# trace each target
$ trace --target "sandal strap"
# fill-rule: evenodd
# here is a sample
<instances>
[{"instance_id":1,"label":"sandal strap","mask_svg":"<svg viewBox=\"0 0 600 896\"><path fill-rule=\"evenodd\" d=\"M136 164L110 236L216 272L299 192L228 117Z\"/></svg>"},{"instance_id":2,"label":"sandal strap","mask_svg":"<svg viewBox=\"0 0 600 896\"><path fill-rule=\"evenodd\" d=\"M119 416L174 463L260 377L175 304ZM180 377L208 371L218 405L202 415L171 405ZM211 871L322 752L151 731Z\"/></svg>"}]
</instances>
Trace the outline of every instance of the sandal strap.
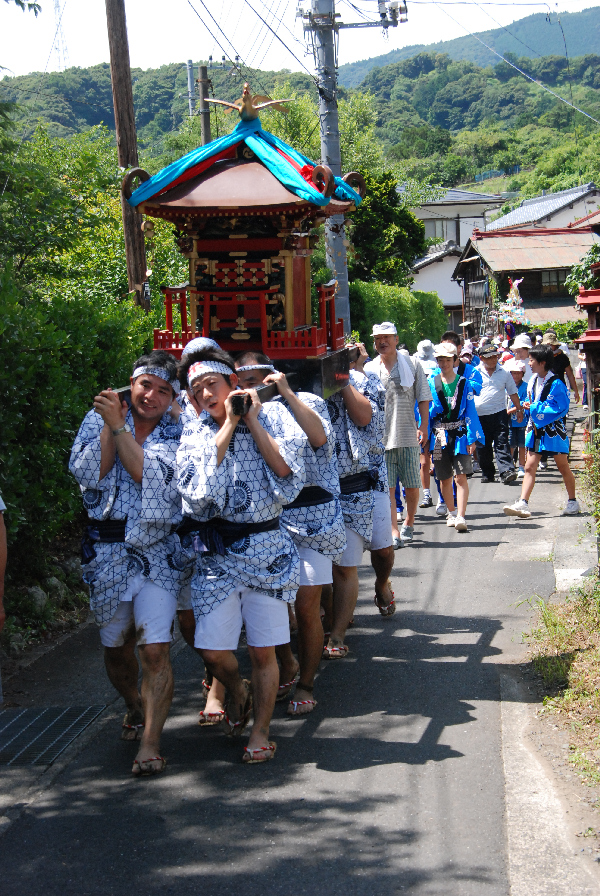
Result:
<instances>
[{"instance_id":1,"label":"sandal strap","mask_svg":"<svg viewBox=\"0 0 600 896\"><path fill-rule=\"evenodd\" d=\"M294 711L298 706L307 705L316 705L316 701L313 699L306 699L308 700L294 701L290 701L290 706L294 706Z\"/></svg>"}]
</instances>

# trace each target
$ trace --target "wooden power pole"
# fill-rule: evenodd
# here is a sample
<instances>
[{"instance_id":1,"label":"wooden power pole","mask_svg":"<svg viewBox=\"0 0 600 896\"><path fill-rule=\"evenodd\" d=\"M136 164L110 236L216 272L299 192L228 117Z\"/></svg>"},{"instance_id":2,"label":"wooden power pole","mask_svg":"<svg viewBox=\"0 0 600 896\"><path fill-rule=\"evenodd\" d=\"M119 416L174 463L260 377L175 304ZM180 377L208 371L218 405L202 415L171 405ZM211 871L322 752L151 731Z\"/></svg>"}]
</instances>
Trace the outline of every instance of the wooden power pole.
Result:
<instances>
[{"instance_id":1,"label":"wooden power pole","mask_svg":"<svg viewBox=\"0 0 600 896\"><path fill-rule=\"evenodd\" d=\"M119 165L124 168L138 167L138 155L128 42L124 0L105 0L110 54L111 76ZM121 199L129 290L136 292L136 302L141 305L146 303L142 298L143 284L146 279L147 266L143 233L141 229L141 217L121 194Z\"/></svg>"}]
</instances>

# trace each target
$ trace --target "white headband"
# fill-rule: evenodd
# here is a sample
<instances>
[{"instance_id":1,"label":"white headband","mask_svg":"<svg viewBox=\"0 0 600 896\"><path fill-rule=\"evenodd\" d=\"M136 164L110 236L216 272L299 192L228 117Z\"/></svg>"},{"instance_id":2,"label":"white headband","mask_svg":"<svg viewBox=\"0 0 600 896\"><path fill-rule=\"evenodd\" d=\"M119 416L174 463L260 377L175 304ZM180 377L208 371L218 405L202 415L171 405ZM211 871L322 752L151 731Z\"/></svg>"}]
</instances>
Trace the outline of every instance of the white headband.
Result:
<instances>
[{"instance_id":1,"label":"white headband","mask_svg":"<svg viewBox=\"0 0 600 896\"><path fill-rule=\"evenodd\" d=\"M236 368L236 372L243 372L255 370L268 370L272 372L277 372L274 366L271 364L263 364L245 365Z\"/></svg>"},{"instance_id":2,"label":"white headband","mask_svg":"<svg viewBox=\"0 0 600 896\"><path fill-rule=\"evenodd\" d=\"M141 366L133 370L132 378L135 379L140 376L145 375L152 375L160 378L164 380L177 392L176 385L177 381L175 377L172 379L168 371L163 368L155 368L148 366Z\"/></svg>"},{"instance_id":3,"label":"white headband","mask_svg":"<svg viewBox=\"0 0 600 896\"><path fill-rule=\"evenodd\" d=\"M188 383L191 388L193 380L194 380L211 373L219 373L229 377L234 371L224 363L209 360L196 362L191 365L188 371Z\"/></svg>"}]
</instances>

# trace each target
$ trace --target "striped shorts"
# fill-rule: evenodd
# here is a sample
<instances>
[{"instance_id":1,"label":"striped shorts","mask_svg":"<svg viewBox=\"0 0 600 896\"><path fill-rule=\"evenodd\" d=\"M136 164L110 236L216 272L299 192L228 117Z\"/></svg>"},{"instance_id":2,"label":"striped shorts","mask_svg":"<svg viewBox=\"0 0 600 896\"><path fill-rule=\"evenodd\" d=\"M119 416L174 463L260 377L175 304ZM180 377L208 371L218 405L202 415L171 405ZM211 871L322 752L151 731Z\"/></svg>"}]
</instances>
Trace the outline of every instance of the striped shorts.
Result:
<instances>
[{"instance_id":1,"label":"striped shorts","mask_svg":"<svg viewBox=\"0 0 600 896\"><path fill-rule=\"evenodd\" d=\"M405 447L393 448L385 451L385 457L388 474L389 487L394 489L398 478L405 488L420 488L421 484L420 477L420 451L419 446Z\"/></svg>"}]
</instances>

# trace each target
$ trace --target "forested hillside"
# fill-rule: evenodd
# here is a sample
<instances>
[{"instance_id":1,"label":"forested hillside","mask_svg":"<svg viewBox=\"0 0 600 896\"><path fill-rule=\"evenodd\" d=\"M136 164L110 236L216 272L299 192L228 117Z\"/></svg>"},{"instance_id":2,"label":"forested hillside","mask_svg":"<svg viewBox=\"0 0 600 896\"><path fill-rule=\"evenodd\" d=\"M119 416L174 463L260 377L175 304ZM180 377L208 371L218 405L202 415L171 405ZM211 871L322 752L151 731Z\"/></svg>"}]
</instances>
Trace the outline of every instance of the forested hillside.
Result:
<instances>
[{"instance_id":1,"label":"forested hillside","mask_svg":"<svg viewBox=\"0 0 600 896\"><path fill-rule=\"evenodd\" d=\"M503 55L507 53L534 58L546 54L564 55L565 48L557 14L536 13L514 22L506 28L497 28L482 32L477 32L477 36L487 45ZM453 60L466 60L483 67L497 64L498 58L473 36L467 36L427 45L413 45L394 50L383 55L340 66L339 71L339 82L346 87L358 87L372 69L408 59L423 52L447 54ZM576 13L561 13L560 17L570 57L597 53L600 46L600 8L595 7ZM444 17L442 9L435 9L434 15Z\"/></svg>"}]
</instances>

